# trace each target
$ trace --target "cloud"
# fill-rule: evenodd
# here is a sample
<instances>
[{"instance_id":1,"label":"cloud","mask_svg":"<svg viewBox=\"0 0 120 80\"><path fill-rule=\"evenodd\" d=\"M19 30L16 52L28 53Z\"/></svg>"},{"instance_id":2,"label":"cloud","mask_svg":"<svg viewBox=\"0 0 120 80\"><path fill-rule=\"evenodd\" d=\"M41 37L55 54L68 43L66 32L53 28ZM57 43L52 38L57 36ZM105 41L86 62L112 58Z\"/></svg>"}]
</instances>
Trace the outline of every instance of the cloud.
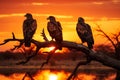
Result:
<instances>
[{"instance_id":1,"label":"cloud","mask_svg":"<svg viewBox=\"0 0 120 80\"><path fill-rule=\"evenodd\" d=\"M114 3L120 2L120 0L4 0L0 0L0 3L35 3L35 6L37 2L37 6L38 5L41 5L42 2L42 6L44 2L45 4L48 3L58 3L56 4L63 3L75 3L86 2L84 3L89 2L89 3L94 2L99 2L97 3L102 2L116 2ZM33 1L37 1L35 2ZM38 4L39 2L40 4Z\"/></svg>"},{"instance_id":2,"label":"cloud","mask_svg":"<svg viewBox=\"0 0 120 80\"><path fill-rule=\"evenodd\" d=\"M119 4L120 2L120 0L104 0L100 1L93 1L92 3L97 5L110 4Z\"/></svg>"},{"instance_id":3,"label":"cloud","mask_svg":"<svg viewBox=\"0 0 120 80\"><path fill-rule=\"evenodd\" d=\"M40 16L38 17L43 16L47 17L51 15L56 17L57 18L73 18L73 16L60 15L52 14L33 14L36 16Z\"/></svg>"},{"instance_id":4,"label":"cloud","mask_svg":"<svg viewBox=\"0 0 120 80\"><path fill-rule=\"evenodd\" d=\"M120 0L112 0L113 3L119 3L120 1Z\"/></svg>"},{"instance_id":5,"label":"cloud","mask_svg":"<svg viewBox=\"0 0 120 80\"><path fill-rule=\"evenodd\" d=\"M32 2L32 5L42 6L43 5L49 5L49 3L44 3L36 2Z\"/></svg>"},{"instance_id":6,"label":"cloud","mask_svg":"<svg viewBox=\"0 0 120 80\"><path fill-rule=\"evenodd\" d=\"M63 15L49 14L33 14L35 13L31 14L34 16L41 17L46 17L51 16L51 15L56 17L57 18L61 18L66 19L64 18L69 19L74 17L75 16L67 15ZM120 18L114 17L109 18L107 17L103 17L99 18L91 17L83 16L84 19L88 21L102 20L120 20ZM22 17L27 13L15 13L11 14L0 14L0 18L14 17Z\"/></svg>"},{"instance_id":7,"label":"cloud","mask_svg":"<svg viewBox=\"0 0 120 80\"><path fill-rule=\"evenodd\" d=\"M12 14L0 14L0 18L11 17L19 16L23 16L24 14L23 13L19 14L14 13Z\"/></svg>"},{"instance_id":8,"label":"cloud","mask_svg":"<svg viewBox=\"0 0 120 80\"><path fill-rule=\"evenodd\" d=\"M12 32L0 32L0 35L6 34L10 34Z\"/></svg>"},{"instance_id":9,"label":"cloud","mask_svg":"<svg viewBox=\"0 0 120 80\"><path fill-rule=\"evenodd\" d=\"M93 2L93 4L100 5L105 4L102 2Z\"/></svg>"},{"instance_id":10,"label":"cloud","mask_svg":"<svg viewBox=\"0 0 120 80\"><path fill-rule=\"evenodd\" d=\"M65 0L66 1L62 0L58 1L54 0L50 1L43 1L39 2L41 1L35 2L31 2L32 5L37 6L43 6L48 5L61 6L74 6L87 5L94 5L92 4L97 5L109 4L113 3L111 4L115 3L113 4L118 4L120 1L118 0L75 0L73 1L69 0L71 1ZM25 4L26 4L26 3L25 2Z\"/></svg>"},{"instance_id":11,"label":"cloud","mask_svg":"<svg viewBox=\"0 0 120 80\"><path fill-rule=\"evenodd\" d=\"M58 6L78 6L88 4L86 5L91 5L95 4L100 5L105 3L98 1L94 2L90 1L92 2L86 1L88 2L81 1L77 2L75 1L71 2L67 2L59 1L61 2L57 1L59 2L54 1L56 2L50 2L46 3L48 2L43 3L39 2L32 2L31 5L36 6L43 6L47 5ZM26 4L25 2L25 5L29 5L31 4Z\"/></svg>"},{"instance_id":12,"label":"cloud","mask_svg":"<svg viewBox=\"0 0 120 80\"><path fill-rule=\"evenodd\" d=\"M84 19L87 20L94 20L96 18L92 17L89 17L85 16Z\"/></svg>"},{"instance_id":13,"label":"cloud","mask_svg":"<svg viewBox=\"0 0 120 80\"><path fill-rule=\"evenodd\" d=\"M43 17L41 16L46 17L47 17L51 15L56 17L57 18L73 18L73 16L63 15L50 14L33 14L31 15L36 16ZM0 18L11 17L20 17L25 15L25 13L16 13L18 14L14 13L12 14L0 14Z\"/></svg>"}]
</instances>

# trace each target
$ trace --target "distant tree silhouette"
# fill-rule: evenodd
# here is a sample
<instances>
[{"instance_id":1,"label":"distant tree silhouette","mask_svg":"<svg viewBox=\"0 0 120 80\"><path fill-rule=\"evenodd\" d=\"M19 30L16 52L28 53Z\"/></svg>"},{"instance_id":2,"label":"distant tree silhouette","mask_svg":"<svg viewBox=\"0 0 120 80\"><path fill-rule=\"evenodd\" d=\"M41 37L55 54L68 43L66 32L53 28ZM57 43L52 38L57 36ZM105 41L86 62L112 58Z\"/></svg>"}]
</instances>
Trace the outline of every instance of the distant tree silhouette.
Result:
<instances>
[{"instance_id":1,"label":"distant tree silhouette","mask_svg":"<svg viewBox=\"0 0 120 80\"><path fill-rule=\"evenodd\" d=\"M94 49L95 51L104 53L114 55L115 52L114 51L113 47L110 45L102 44L98 44L100 45L95 45Z\"/></svg>"},{"instance_id":2,"label":"distant tree silhouette","mask_svg":"<svg viewBox=\"0 0 120 80\"><path fill-rule=\"evenodd\" d=\"M107 36L107 33L106 33L101 29L99 25L97 26L99 27L95 30L97 31L103 34L100 34L109 40L107 41L111 41L110 42L112 45L114 49L115 55L113 55L117 58L116 59L120 60L120 31L116 33L112 33L112 37L111 38L108 34ZM118 70L117 73L116 80L120 80L120 70ZM108 47L107 46L107 48L108 48Z\"/></svg>"}]
</instances>

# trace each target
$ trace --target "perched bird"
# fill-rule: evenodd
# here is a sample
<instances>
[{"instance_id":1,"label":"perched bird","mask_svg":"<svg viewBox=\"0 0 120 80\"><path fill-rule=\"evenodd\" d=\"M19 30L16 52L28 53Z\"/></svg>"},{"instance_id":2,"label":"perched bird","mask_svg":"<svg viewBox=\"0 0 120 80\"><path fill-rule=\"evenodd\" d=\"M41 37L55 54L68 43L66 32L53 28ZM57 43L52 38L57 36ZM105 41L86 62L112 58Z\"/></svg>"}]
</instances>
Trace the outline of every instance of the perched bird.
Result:
<instances>
[{"instance_id":1,"label":"perched bird","mask_svg":"<svg viewBox=\"0 0 120 80\"><path fill-rule=\"evenodd\" d=\"M55 40L58 44L58 47L61 51L62 48L61 43L63 40L62 32L62 28L60 22L56 21L55 17L54 16L50 16L46 19L49 20L50 20L47 24L47 29L53 41L55 38Z\"/></svg>"},{"instance_id":2,"label":"perched bird","mask_svg":"<svg viewBox=\"0 0 120 80\"><path fill-rule=\"evenodd\" d=\"M37 23L35 19L33 19L32 14L28 13L25 15L26 18L23 23L23 33L25 45L26 47L30 47L32 38L35 32L37 27Z\"/></svg>"},{"instance_id":3,"label":"perched bird","mask_svg":"<svg viewBox=\"0 0 120 80\"><path fill-rule=\"evenodd\" d=\"M92 49L93 47L94 41L92 32L91 28L89 24L85 23L85 21L81 16L80 18L79 16L78 21L76 28L77 33L80 38L82 42L82 43L86 42L88 46L89 49Z\"/></svg>"}]
</instances>

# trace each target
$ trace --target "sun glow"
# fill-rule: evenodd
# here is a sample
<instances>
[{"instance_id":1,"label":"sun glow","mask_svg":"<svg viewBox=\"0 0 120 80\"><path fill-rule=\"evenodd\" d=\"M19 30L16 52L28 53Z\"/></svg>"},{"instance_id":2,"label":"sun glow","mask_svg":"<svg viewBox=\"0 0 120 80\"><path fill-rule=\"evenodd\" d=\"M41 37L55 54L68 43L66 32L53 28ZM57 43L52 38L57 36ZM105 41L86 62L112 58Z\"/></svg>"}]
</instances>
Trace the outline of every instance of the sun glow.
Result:
<instances>
[{"instance_id":1,"label":"sun glow","mask_svg":"<svg viewBox=\"0 0 120 80\"><path fill-rule=\"evenodd\" d=\"M51 47L42 48L41 47L40 52L43 53L49 52L55 49L55 46L51 46Z\"/></svg>"},{"instance_id":2,"label":"sun glow","mask_svg":"<svg viewBox=\"0 0 120 80\"><path fill-rule=\"evenodd\" d=\"M48 70L44 70L42 71L38 71L36 75L34 77L35 80L66 80L69 74L68 72L62 71L54 71Z\"/></svg>"},{"instance_id":3,"label":"sun glow","mask_svg":"<svg viewBox=\"0 0 120 80\"><path fill-rule=\"evenodd\" d=\"M56 47L52 46L50 47L49 48L50 52L51 51L55 49L55 48Z\"/></svg>"},{"instance_id":4,"label":"sun glow","mask_svg":"<svg viewBox=\"0 0 120 80\"><path fill-rule=\"evenodd\" d=\"M50 74L49 76L49 80L57 80L58 78L56 74Z\"/></svg>"},{"instance_id":5,"label":"sun glow","mask_svg":"<svg viewBox=\"0 0 120 80\"><path fill-rule=\"evenodd\" d=\"M32 75L33 79L38 80L67 80L67 79L70 74L69 72L61 71L57 71L45 70L41 70L43 71L38 71L33 77ZM99 80L99 78L96 78L98 77L94 74L89 74L81 73L77 75L74 80ZM23 78L24 74L22 73L15 73L13 74L12 74L8 76L7 76L0 74L0 78L3 80L21 80ZM104 79L105 80L114 80L116 76L116 74L112 73L114 74L108 74L108 76L107 77L103 77ZM25 80L30 80L29 76L26 76Z\"/></svg>"}]
</instances>

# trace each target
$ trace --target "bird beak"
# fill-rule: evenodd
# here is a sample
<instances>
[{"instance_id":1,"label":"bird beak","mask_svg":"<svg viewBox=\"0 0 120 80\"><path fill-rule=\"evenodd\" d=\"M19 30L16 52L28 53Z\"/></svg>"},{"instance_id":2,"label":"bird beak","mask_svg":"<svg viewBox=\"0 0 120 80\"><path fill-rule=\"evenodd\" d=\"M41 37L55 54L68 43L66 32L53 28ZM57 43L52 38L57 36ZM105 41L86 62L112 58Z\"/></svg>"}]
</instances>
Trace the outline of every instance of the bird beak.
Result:
<instances>
[{"instance_id":1,"label":"bird beak","mask_svg":"<svg viewBox=\"0 0 120 80\"><path fill-rule=\"evenodd\" d=\"M27 15L24 15L24 17L27 17Z\"/></svg>"},{"instance_id":2,"label":"bird beak","mask_svg":"<svg viewBox=\"0 0 120 80\"><path fill-rule=\"evenodd\" d=\"M51 19L49 18L48 16L47 20Z\"/></svg>"}]
</instances>

